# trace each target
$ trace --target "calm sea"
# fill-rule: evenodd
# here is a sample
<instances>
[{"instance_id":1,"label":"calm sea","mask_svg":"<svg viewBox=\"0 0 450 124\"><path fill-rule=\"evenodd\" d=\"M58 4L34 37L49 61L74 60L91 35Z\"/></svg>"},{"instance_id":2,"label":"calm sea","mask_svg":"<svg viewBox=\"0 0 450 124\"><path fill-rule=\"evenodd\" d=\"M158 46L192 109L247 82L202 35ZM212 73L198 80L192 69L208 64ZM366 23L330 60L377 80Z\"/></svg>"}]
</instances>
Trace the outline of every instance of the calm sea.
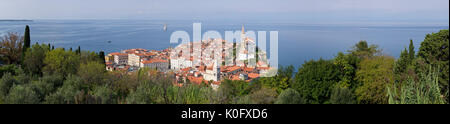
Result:
<instances>
[{"instance_id":1,"label":"calm sea","mask_svg":"<svg viewBox=\"0 0 450 124\"><path fill-rule=\"evenodd\" d=\"M220 32L224 36L224 31L233 31L241 29L242 24L245 24L245 30L262 31L279 31L279 63L282 65L293 65L298 67L307 60L320 58L329 59L335 56L339 52L345 52L354 44L361 40L365 40L372 44L376 44L383 49L384 53L395 57L399 56L401 50L408 46L410 38L412 39L417 50L427 33L437 32L442 29L449 29L449 26L422 26L418 27L406 26L350 26L316 25L300 24L296 23L258 22L237 23L231 22L212 22L202 21L202 31L215 30ZM0 21L0 36L4 35L8 32L17 32L23 35L25 25L30 25L32 43L51 43L56 47L75 48L80 45L83 50L97 51L103 50L108 53L125 49L136 48L154 49L159 50L175 45L169 43L169 39L172 32L179 30L187 31L192 36L192 25L193 21L142 20L35 20L31 22ZM163 24L167 24L167 31L163 30Z\"/></svg>"}]
</instances>

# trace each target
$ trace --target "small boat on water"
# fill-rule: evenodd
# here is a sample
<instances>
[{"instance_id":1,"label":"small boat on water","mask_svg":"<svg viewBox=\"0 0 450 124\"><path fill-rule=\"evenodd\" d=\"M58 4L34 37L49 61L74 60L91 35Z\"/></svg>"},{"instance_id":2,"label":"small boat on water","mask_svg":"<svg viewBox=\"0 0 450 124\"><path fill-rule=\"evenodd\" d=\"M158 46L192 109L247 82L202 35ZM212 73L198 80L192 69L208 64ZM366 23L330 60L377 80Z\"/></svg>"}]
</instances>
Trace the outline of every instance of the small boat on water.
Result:
<instances>
[{"instance_id":1,"label":"small boat on water","mask_svg":"<svg viewBox=\"0 0 450 124\"><path fill-rule=\"evenodd\" d=\"M167 31L167 24L164 24L163 30L166 31Z\"/></svg>"}]
</instances>

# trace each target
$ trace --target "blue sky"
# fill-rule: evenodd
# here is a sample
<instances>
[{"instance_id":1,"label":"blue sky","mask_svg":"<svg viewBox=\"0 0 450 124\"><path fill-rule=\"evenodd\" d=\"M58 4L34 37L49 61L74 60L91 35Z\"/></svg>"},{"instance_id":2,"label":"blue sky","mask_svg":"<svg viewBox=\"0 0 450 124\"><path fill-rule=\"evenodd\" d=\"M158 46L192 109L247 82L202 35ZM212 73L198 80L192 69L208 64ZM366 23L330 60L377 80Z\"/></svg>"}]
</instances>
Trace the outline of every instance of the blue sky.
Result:
<instances>
[{"instance_id":1,"label":"blue sky","mask_svg":"<svg viewBox=\"0 0 450 124\"><path fill-rule=\"evenodd\" d=\"M0 19L189 19L217 19L221 20L228 19L269 20L291 20L303 22L344 23L376 23L383 22L419 24L442 25L448 26L449 18L449 0L0 0Z\"/></svg>"}]
</instances>

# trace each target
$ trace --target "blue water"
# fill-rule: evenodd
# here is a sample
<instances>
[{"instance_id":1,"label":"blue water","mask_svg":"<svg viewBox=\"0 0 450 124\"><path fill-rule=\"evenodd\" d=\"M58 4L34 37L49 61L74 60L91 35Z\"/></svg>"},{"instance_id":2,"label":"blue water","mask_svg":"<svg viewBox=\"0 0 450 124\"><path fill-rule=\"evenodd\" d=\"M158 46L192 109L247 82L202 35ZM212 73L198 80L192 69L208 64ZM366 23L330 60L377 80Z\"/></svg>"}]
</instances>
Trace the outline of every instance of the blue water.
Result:
<instances>
[{"instance_id":1,"label":"blue water","mask_svg":"<svg viewBox=\"0 0 450 124\"><path fill-rule=\"evenodd\" d=\"M344 52L360 40L365 40L372 44L376 44L383 49L384 53L395 57L399 56L401 50L408 46L410 38L413 40L417 51L426 34L449 28L448 26L367 26L362 25L357 26L331 25L315 25L301 24L293 22L286 23L268 22L245 22L245 30L262 31L279 31L279 63L282 65L293 65L298 67L307 60L320 58L329 59L335 56L339 52ZM0 36L4 35L8 32L17 32L22 34L26 25L30 25L32 43L51 43L56 47L75 48L79 45L83 50L98 51L102 50L108 53L125 49L136 48L154 49L159 50L175 45L169 43L169 39L172 32L179 30L187 31L192 36L192 21L148 20L35 20L31 22L10 22L0 21ZM224 36L224 31L240 30L243 23L230 21L216 22L201 21L202 25L202 32L213 30L219 31ZM166 22L168 27L167 31L163 31L163 26Z\"/></svg>"}]
</instances>

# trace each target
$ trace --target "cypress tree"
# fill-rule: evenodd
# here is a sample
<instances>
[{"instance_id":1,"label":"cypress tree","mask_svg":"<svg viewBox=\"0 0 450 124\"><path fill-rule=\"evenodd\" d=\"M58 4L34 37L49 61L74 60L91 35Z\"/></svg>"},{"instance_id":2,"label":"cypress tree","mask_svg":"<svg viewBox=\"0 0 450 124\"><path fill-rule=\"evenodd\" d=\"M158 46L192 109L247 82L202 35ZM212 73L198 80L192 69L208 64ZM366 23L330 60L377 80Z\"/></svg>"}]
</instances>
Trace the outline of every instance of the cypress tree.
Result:
<instances>
[{"instance_id":1,"label":"cypress tree","mask_svg":"<svg viewBox=\"0 0 450 124\"><path fill-rule=\"evenodd\" d=\"M410 40L409 49L409 63L410 65L415 57L415 54L414 47L412 39Z\"/></svg>"},{"instance_id":2,"label":"cypress tree","mask_svg":"<svg viewBox=\"0 0 450 124\"><path fill-rule=\"evenodd\" d=\"M408 50L405 48L401 53L400 57L397 60L394 65L394 69L393 69L396 79L397 82L403 82L405 79L404 74L406 71L409 64L409 57Z\"/></svg>"},{"instance_id":3,"label":"cypress tree","mask_svg":"<svg viewBox=\"0 0 450 124\"><path fill-rule=\"evenodd\" d=\"M409 55L407 49L406 51L406 47L401 53L400 57L399 58L396 63L397 68L398 67L397 71L398 70L397 72L401 73L405 72L405 70L408 64L409 59Z\"/></svg>"},{"instance_id":4,"label":"cypress tree","mask_svg":"<svg viewBox=\"0 0 450 124\"><path fill-rule=\"evenodd\" d=\"M54 46L53 47L52 45L51 50L54 50Z\"/></svg>"},{"instance_id":5,"label":"cypress tree","mask_svg":"<svg viewBox=\"0 0 450 124\"><path fill-rule=\"evenodd\" d=\"M51 46L49 42L48 44L48 50L50 51L51 50Z\"/></svg>"},{"instance_id":6,"label":"cypress tree","mask_svg":"<svg viewBox=\"0 0 450 124\"><path fill-rule=\"evenodd\" d=\"M106 63L105 59L105 55L104 51L100 51L99 54L100 59L103 65L104 64Z\"/></svg>"},{"instance_id":7,"label":"cypress tree","mask_svg":"<svg viewBox=\"0 0 450 124\"><path fill-rule=\"evenodd\" d=\"M25 53L28 48L30 48L30 41L31 43L30 34L30 30L28 25L26 25L24 36L24 42L22 50L21 61L22 63L24 60Z\"/></svg>"},{"instance_id":8,"label":"cypress tree","mask_svg":"<svg viewBox=\"0 0 450 124\"><path fill-rule=\"evenodd\" d=\"M26 51L26 49L30 47L30 41L31 43L30 34L30 30L28 25L26 25L24 36L24 45L23 50Z\"/></svg>"},{"instance_id":9,"label":"cypress tree","mask_svg":"<svg viewBox=\"0 0 450 124\"><path fill-rule=\"evenodd\" d=\"M79 45L76 51L77 54L80 54L81 52L80 46Z\"/></svg>"}]
</instances>

